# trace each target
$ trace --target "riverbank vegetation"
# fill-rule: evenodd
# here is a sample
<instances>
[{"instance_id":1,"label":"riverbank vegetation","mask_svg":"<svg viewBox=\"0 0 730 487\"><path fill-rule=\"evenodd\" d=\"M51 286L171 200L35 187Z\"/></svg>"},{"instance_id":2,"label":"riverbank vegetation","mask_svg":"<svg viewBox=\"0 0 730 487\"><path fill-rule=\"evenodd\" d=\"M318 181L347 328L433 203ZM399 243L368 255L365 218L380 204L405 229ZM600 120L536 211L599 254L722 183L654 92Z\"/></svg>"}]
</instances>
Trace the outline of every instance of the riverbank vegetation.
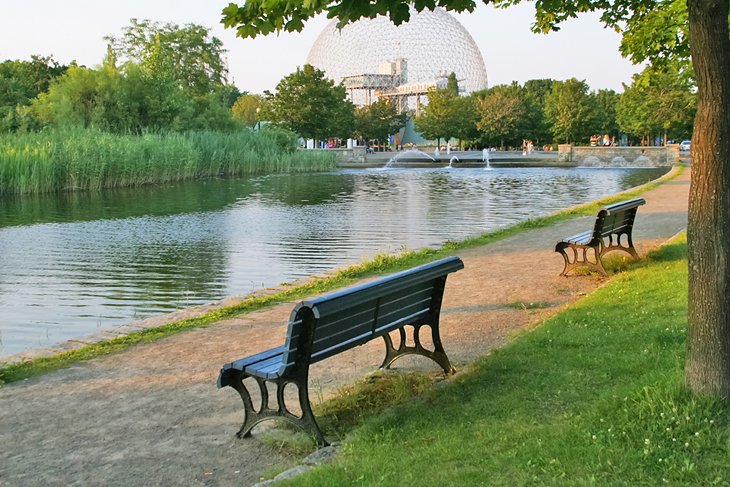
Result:
<instances>
[{"instance_id":1,"label":"riverbank vegetation","mask_svg":"<svg viewBox=\"0 0 730 487\"><path fill-rule=\"evenodd\" d=\"M260 132L243 131L231 132L202 131L178 133L152 133L137 135L119 135L95 129L64 129L0 135L0 195L75 190L90 190L164 183L210 177L281 172L301 172L332 169L337 164L332 154L297 150L292 134L278 129L265 129Z\"/></svg>"},{"instance_id":2,"label":"riverbank vegetation","mask_svg":"<svg viewBox=\"0 0 730 487\"><path fill-rule=\"evenodd\" d=\"M0 384L14 382L70 366L79 362L124 350L136 344L155 341L165 337L191 329L209 326L219 321L280 303L294 301L328 292L354 283L362 279L400 271L451 255L461 250L488 244L517 234L530 229L546 227L560 221L580 216L594 215L603 206L640 195L678 176L683 171L680 166L658 180L634 189L585 205L577 206L548 216L533 219L502 229L457 242L448 242L438 249L427 248L403 252L397 255L379 255L365 262L347 267L327 276L314 278L301 285L283 287L278 293L249 296L238 304L217 309L195 317L144 330L54 355L16 363L0 364Z\"/></svg>"},{"instance_id":3,"label":"riverbank vegetation","mask_svg":"<svg viewBox=\"0 0 730 487\"><path fill-rule=\"evenodd\" d=\"M50 57L35 56L29 61L7 61L0 63L0 195L56 191L89 190L164 183L213 176L327 170L335 166L334 156L296 150L296 135L280 127L253 127L230 109L242 94L233 84L228 83L221 41L209 35L209 29L193 24L183 26L133 20L120 36L109 36L107 53L101 65L93 68L74 64L62 66Z\"/></svg>"},{"instance_id":4,"label":"riverbank vegetation","mask_svg":"<svg viewBox=\"0 0 730 487\"><path fill-rule=\"evenodd\" d=\"M378 485L404 483L431 485L525 485L545 484L654 485L725 485L730 479L727 463L730 456L730 414L721 401L691 395L683 386L687 314L687 239L682 238L656 252L587 297L478 362L444 386L431 389L397 407L371 414L362 410L353 414L350 404L369 394L370 384L363 383L359 389L350 389L341 406L350 416L361 414L368 417L350 436L338 461L318 468L289 485ZM386 391L388 376L369 382ZM324 412L335 416L340 406L330 403ZM413 380L415 392L425 389L421 381Z\"/></svg>"}]
</instances>

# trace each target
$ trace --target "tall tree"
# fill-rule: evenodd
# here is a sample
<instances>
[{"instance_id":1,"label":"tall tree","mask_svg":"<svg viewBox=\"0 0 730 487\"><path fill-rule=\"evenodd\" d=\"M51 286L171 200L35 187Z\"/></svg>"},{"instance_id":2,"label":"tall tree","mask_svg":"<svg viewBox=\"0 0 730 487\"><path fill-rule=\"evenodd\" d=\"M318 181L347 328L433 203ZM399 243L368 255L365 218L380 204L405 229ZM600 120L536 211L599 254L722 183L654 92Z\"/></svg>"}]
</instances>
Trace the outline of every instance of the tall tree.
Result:
<instances>
[{"instance_id":1,"label":"tall tree","mask_svg":"<svg viewBox=\"0 0 730 487\"><path fill-rule=\"evenodd\" d=\"M283 79L278 83L275 94L267 93L267 113L275 123L296 133L305 138L321 140L330 137L346 137L351 134L354 122L354 105L346 99L346 92L344 87L325 77L324 72L310 65L305 65Z\"/></svg>"},{"instance_id":2,"label":"tall tree","mask_svg":"<svg viewBox=\"0 0 730 487\"><path fill-rule=\"evenodd\" d=\"M170 23L163 24L146 20L131 19L129 26L125 27L120 37L110 36L105 37L120 60L143 64L162 59L169 63L174 77L188 92L200 95L208 94L216 88L226 83L227 71L224 58L225 50L221 41L216 36L210 36L210 29L196 24L179 25Z\"/></svg>"},{"instance_id":3,"label":"tall tree","mask_svg":"<svg viewBox=\"0 0 730 487\"><path fill-rule=\"evenodd\" d=\"M451 72L447 79L446 90L450 92L452 95L457 96L459 95L459 90L458 81L455 73Z\"/></svg>"},{"instance_id":4,"label":"tall tree","mask_svg":"<svg viewBox=\"0 0 730 487\"><path fill-rule=\"evenodd\" d=\"M553 81L552 91L545 97L545 113L550 121L552 133L556 141L572 143L587 139L596 129L596 118L597 106L595 100L589 93L589 88L586 82L574 78L564 81Z\"/></svg>"},{"instance_id":5,"label":"tall tree","mask_svg":"<svg viewBox=\"0 0 730 487\"><path fill-rule=\"evenodd\" d=\"M727 0L687 0L687 22L679 25L674 33L678 45L671 50L679 53L689 38L692 65L696 76L698 103L693 135L693 173L690 193L688 235L689 263L688 350L685 382L692 391L730 399L730 301L727 297L730 286L730 32L728 24L729 5ZM342 25L360 18L386 14L396 25L410 18L409 0L376 0L369 2L354 0L326 0L306 2L292 2L285 0L247 0L242 7L231 2L223 11L223 24L228 27L235 27L240 37L251 37L276 31L300 31L305 21L325 11ZM681 6L678 0L584 0L578 1L554 0L550 1L535 1L536 19L533 29L538 32L557 30L559 23L585 12L602 12L601 21L610 28L620 29L644 25L650 12ZM658 59L666 50L656 35L648 34L631 51L634 61ZM475 0L419 0L413 4L418 11L438 6L457 11L472 11L475 7ZM501 8L516 4L522 0L483 0Z\"/></svg>"},{"instance_id":6,"label":"tall tree","mask_svg":"<svg viewBox=\"0 0 730 487\"><path fill-rule=\"evenodd\" d=\"M553 80L549 79L535 79L526 81L523 87L524 93L523 97L525 106L524 124L523 131L524 136L535 141L539 144L550 141L552 136L549 122L545 114L545 98L551 92Z\"/></svg>"},{"instance_id":7,"label":"tall tree","mask_svg":"<svg viewBox=\"0 0 730 487\"><path fill-rule=\"evenodd\" d=\"M660 136L676 138L686 138L690 136L696 109L696 98L690 78L686 73L682 73L676 64L668 64L657 67L648 66L642 73L634 75L632 84L624 89L617 106L617 117L622 129L627 133L637 136Z\"/></svg>"},{"instance_id":8,"label":"tall tree","mask_svg":"<svg viewBox=\"0 0 730 487\"><path fill-rule=\"evenodd\" d=\"M616 112L619 96L615 91L608 89L600 89L592 95L595 97L595 104L597 108L596 128L600 134L608 134L615 136L619 136L619 126L616 119Z\"/></svg>"},{"instance_id":9,"label":"tall tree","mask_svg":"<svg viewBox=\"0 0 730 487\"><path fill-rule=\"evenodd\" d=\"M369 140L373 139L383 141L388 140L389 135L393 134L405 126L407 119L407 113L400 114L395 104L384 98L382 98L367 106L360 107L355 110L355 123L354 134L362 139Z\"/></svg>"},{"instance_id":10,"label":"tall tree","mask_svg":"<svg viewBox=\"0 0 730 487\"><path fill-rule=\"evenodd\" d=\"M263 98L261 95L251 94L243 94L236 100L231 109L233 116L244 123L247 127L252 128L259 122L261 121L261 113L263 102Z\"/></svg>"},{"instance_id":11,"label":"tall tree","mask_svg":"<svg viewBox=\"0 0 730 487\"><path fill-rule=\"evenodd\" d=\"M61 66L51 58L33 55L30 61L8 60L0 63L0 132L17 129L25 123L24 119L25 109L38 95L47 91L51 81L64 73L69 67Z\"/></svg>"},{"instance_id":12,"label":"tall tree","mask_svg":"<svg viewBox=\"0 0 730 487\"><path fill-rule=\"evenodd\" d=\"M501 149L505 147L505 142L514 143L521 137L521 127L523 126L526 109L521 89L516 83L509 85L498 85L491 88L482 95L477 97L476 102L478 117L476 126L487 141L499 141Z\"/></svg>"},{"instance_id":13,"label":"tall tree","mask_svg":"<svg viewBox=\"0 0 730 487\"><path fill-rule=\"evenodd\" d=\"M428 103L424 108L421 115L414 119L416 127L426 139L436 140L440 146L441 139L449 140L457 134L457 127L460 122L459 106L456 101L460 96L447 88L441 89L433 87L427 91Z\"/></svg>"}]
</instances>

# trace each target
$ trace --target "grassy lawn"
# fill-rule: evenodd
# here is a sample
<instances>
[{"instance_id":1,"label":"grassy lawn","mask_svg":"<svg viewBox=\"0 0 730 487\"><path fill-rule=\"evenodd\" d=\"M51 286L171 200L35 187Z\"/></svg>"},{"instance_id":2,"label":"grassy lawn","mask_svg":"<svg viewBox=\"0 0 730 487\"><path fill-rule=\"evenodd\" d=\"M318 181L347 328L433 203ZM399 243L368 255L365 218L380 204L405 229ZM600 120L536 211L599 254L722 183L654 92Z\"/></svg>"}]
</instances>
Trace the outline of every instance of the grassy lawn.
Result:
<instances>
[{"instance_id":1,"label":"grassy lawn","mask_svg":"<svg viewBox=\"0 0 730 487\"><path fill-rule=\"evenodd\" d=\"M714 401L688 396L682 388L685 345L687 286L686 241L680 240L652 255L635 269L615 277L611 282L536 329L513 340L510 344L477 362L472 368L444 386L432 388L403 405L377 413L350 434L337 461L291 482L296 485L572 485L730 485L730 409Z\"/></svg>"}]
</instances>

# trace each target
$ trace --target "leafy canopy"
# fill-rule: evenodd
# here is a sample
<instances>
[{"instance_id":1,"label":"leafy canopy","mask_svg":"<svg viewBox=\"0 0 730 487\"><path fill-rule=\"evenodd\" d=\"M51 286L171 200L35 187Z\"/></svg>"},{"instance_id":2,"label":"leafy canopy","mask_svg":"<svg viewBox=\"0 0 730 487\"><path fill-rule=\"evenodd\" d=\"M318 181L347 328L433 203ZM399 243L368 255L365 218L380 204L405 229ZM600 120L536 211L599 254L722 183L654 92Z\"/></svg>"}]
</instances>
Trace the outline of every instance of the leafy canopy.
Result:
<instances>
[{"instance_id":1,"label":"leafy canopy","mask_svg":"<svg viewBox=\"0 0 730 487\"><path fill-rule=\"evenodd\" d=\"M401 128L405 126L407 119L407 114L403 113L399 113L396 105L387 99L383 98L367 106L360 107L355 110L355 125L354 134L360 138L367 140L376 139L374 140L384 141L388 140L389 135L395 133Z\"/></svg>"},{"instance_id":2,"label":"leafy canopy","mask_svg":"<svg viewBox=\"0 0 730 487\"><path fill-rule=\"evenodd\" d=\"M342 85L335 85L333 81L325 77L324 72L310 65L306 65L281 80L277 86L275 95L267 92L266 115L270 117L271 121L298 134L303 137L321 140L330 137L347 137L351 132L354 121L354 105L346 99L346 91Z\"/></svg>"},{"instance_id":3,"label":"leafy canopy","mask_svg":"<svg viewBox=\"0 0 730 487\"><path fill-rule=\"evenodd\" d=\"M131 19L129 26L125 27L120 37L110 36L105 37L111 46L115 55L124 61L131 61L137 64L147 65L152 69L169 69L174 78L187 90L195 94L205 94L226 83L227 72L222 41L214 36L210 36L210 29L196 24L179 25L170 23L163 24L146 20Z\"/></svg>"}]
</instances>

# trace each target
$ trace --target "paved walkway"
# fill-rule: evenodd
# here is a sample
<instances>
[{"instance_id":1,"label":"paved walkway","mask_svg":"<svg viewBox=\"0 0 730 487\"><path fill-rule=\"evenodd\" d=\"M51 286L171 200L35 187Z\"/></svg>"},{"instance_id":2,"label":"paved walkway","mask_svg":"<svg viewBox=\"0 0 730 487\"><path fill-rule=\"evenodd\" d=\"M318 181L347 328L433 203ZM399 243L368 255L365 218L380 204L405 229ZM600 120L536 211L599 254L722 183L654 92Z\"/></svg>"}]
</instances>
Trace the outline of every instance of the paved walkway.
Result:
<instances>
[{"instance_id":1,"label":"paved walkway","mask_svg":"<svg viewBox=\"0 0 730 487\"><path fill-rule=\"evenodd\" d=\"M251 485L270 466L295 460L254 438L241 441L233 438L242 420L240 399L233 389L215 390L215 382L222 363L283 343L291 303L221 322L211 327L187 332L0 389L0 486L136 485ZM457 369L500 346L514 334L533 325L606 282L598 276L561 278L562 258L552 250L557 239L590 228L593 217L581 217L546 228L527 231L515 237L460 253L466 269L449 276L442 315L442 341ZM686 227L690 170L644 196L648 203L639 209L633 237L641 256ZM339 385L353 381L374 370L382 360L382 342L377 341L313 366L310 387L313 398L329 396ZM436 365L422 358L405 358L394 365L396 369L438 370ZM544 308L530 310L508 305L516 303L543 303Z\"/></svg>"}]
</instances>

